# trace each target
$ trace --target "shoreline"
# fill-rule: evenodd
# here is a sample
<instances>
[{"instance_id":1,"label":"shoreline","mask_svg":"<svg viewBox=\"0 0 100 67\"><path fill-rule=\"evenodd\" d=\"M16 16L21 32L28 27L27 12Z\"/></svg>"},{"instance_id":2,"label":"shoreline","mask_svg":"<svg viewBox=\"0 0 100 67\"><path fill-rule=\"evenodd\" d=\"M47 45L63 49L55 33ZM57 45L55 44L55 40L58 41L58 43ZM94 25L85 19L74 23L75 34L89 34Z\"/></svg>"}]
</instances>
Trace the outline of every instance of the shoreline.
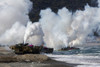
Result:
<instances>
[{"instance_id":1,"label":"shoreline","mask_svg":"<svg viewBox=\"0 0 100 67\"><path fill-rule=\"evenodd\" d=\"M71 64L67 63L54 60L47 56L42 54L30 54L18 55L14 54L11 50L7 50L3 47L0 47L0 67L57 67L55 66L60 67L73 67L77 65L75 64Z\"/></svg>"}]
</instances>

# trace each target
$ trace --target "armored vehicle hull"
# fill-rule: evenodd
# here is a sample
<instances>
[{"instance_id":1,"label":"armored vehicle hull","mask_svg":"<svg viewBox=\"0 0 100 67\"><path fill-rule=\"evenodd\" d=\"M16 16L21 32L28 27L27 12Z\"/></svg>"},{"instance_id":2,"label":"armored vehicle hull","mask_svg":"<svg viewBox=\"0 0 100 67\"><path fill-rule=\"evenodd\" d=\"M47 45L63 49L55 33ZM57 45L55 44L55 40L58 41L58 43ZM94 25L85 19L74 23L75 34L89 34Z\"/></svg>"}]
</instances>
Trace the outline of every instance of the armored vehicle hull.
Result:
<instances>
[{"instance_id":1,"label":"armored vehicle hull","mask_svg":"<svg viewBox=\"0 0 100 67\"><path fill-rule=\"evenodd\" d=\"M74 50L79 50L79 48L73 47L65 47L67 48L62 48L58 51L63 51Z\"/></svg>"},{"instance_id":2,"label":"armored vehicle hull","mask_svg":"<svg viewBox=\"0 0 100 67\"><path fill-rule=\"evenodd\" d=\"M30 46L27 44L19 43L21 44L17 44L13 46L10 46L11 49L17 54L25 54L29 53L36 54L40 54L41 52L48 53L52 53L53 52L53 48L48 48L41 46Z\"/></svg>"}]
</instances>

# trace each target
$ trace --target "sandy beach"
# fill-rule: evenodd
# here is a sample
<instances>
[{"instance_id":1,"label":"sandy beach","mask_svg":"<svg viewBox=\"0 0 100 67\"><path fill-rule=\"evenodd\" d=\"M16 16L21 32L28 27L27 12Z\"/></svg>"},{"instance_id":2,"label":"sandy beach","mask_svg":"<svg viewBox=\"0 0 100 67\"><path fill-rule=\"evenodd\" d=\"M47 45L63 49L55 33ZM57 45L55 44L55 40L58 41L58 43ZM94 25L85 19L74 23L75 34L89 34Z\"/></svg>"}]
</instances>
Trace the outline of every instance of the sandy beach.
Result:
<instances>
[{"instance_id":1,"label":"sandy beach","mask_svg":"<svg viewBox=\"0 0 100 67\"><path fill-rule=\"evenodd\" d=\"M62 62L56 61L51 59L45 55L37 54L33 54L19 55L14 54L13 51L10 50L6 50L4 47L0 47L0 67L57 67L55 66L60 67L73 67L77 65L71 64L70 64ZM31 57L32 55L33 59L31 58L30 60L30 55ZM38 60L38 61L35 60L39 59Z\"/></svg>"}]
</instances>

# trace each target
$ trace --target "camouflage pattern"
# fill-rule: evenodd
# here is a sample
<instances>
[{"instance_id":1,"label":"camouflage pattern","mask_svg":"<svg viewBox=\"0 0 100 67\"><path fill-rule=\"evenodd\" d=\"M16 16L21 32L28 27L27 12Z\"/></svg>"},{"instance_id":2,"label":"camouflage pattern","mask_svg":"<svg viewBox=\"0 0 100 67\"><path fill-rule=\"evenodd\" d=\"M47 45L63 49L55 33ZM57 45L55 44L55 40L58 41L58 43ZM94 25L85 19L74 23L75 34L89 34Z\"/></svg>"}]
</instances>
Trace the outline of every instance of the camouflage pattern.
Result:
<instances>
[{"instance_id":1,"label":"camouflage pattern","mask_svg":"<svg viewBox=\"0 0 100 67\"><path fill-rule=\"evenodd\" d=\"M11 49L17 54L24 54L28 53L39 54L41 52L48 53L52 53L53 52L53 48L46 48L42 46L28 46L27 42L26 44L20 43L13 46L10 46Z\"/></svg>"}]
</instances>

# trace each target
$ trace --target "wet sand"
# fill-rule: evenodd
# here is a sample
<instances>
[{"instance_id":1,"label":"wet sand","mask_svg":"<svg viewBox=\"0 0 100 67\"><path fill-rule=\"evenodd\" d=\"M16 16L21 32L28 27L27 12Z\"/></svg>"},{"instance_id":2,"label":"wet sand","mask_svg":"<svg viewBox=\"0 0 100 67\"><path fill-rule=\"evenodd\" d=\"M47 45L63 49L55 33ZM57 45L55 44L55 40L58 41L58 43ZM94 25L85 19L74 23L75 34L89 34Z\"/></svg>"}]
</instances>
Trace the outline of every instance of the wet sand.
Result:
<instances>
[{"instance_id":1,"label":"wet sand","mask_svg":"<svg viewBox=\"0 0 100 67\"><path fill-rule=\"evenodd\" d=\"M16 62L4 63L0 63L0 67L74 67L76 65L61 63L63 62L51 61L53 62L49 61L47 63L43 63L31 62Z\"/></svg>"},{"instance_id":2,"label":"wet sand","mask_svg":"<svg viewBox=\"0 0 100 67\"><path fill-rule=\"evenodd\" d=\"M0 47L0 58L1 56L0 63L0 67L73 67L77 65L71 64L66 63L53 60L48 57L44 55L36 54L38 55L34 54L28 54L29 57L26 56L28 55L23 55L23 56L21 55L21 56L19 54L18 57L21 57L22 56L22 57L22 58L19 58L22 59L24 57L25 56L24 60L25 59L26 60L28 58L29 58L28 61L22 61L21 61L17 59L16 61L15 56L13 59L13 56L17 55L13 53L14 52L10 50L6 50L4 47ZM30 55L32 56L36 55L34 56L37 56L38 61L33 61L35 60L37 60L33 58L34 59L30 61L29 62L30 57L29 59ZM42 59L43 61L42 62L39 60ZM41 56L42 56L42 57L41 58ZM7 59L8 59L8 60L7 61ZM11 59L12 59L12 60L11 61ZM44 60L44 59L45 59L46 60ZM39 56L39 58L38 57Z\"/></svg>"}]
</instances>

